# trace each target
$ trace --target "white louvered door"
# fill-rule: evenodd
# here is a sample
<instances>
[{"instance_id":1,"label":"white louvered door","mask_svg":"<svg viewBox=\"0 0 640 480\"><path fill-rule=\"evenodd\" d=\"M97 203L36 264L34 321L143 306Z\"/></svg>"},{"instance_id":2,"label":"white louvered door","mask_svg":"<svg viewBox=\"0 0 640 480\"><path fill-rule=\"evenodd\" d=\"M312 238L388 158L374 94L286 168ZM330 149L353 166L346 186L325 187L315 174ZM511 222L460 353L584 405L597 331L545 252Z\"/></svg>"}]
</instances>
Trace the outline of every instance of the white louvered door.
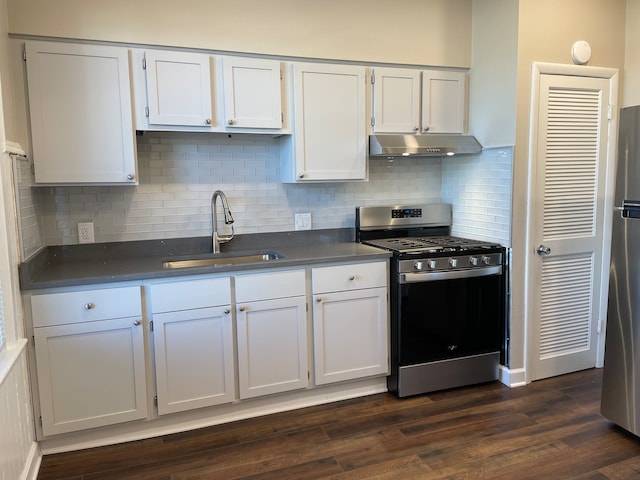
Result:
<instances>
[{"instance_id":1,"label":"white louvered door","mask_svg":"<svg viewBox=\"0 0 640 480\"><path fill-rule=\"evenodd\" d=\"M531 244L536 251L533 257L531 291L534 333L529 345L534 348L535 358L530 366L530 379L536 380L592 367L596 365L598 316L600 309L600 286L603 255L603 239L605 180L608 140L609 80L600 78L547 75L541 75L540 81L536 171L536 182L532 209L534 226Z\"/></svg>"}]
</instances>

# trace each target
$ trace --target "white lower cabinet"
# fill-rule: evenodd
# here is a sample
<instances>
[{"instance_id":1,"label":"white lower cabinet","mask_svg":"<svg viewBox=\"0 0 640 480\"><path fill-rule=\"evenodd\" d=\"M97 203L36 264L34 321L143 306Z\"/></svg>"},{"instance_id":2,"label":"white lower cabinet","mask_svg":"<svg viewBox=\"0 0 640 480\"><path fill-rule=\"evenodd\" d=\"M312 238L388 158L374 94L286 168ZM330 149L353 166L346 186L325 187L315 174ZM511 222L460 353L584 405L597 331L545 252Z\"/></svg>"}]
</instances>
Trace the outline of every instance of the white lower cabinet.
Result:
<instances>
[{"instance_id":1,"label":"white lower cabinet","mask_svg":"<svg viewBox=\"0 0 640 480\"><path fill-rule=\"evenodd\" d=\"M151 303L153 311L153 331L158 414L162 415L235 401L232 316L230 301L230 278L222 277L151 285Z\"/></svg>"},{"instance_id":2,"label":"white lower cabinet","mask_svg":"<svg viewBox=\"0 0 640 480\"><path fill-rule=\"evenodd\" d=\"M31 302L34 325L35 353L42 433L46 436L114 424L147 417L146 377L140 291L139 287L116 288L32 295Z\"/></svg>"},{"instance_id":3,"label":"white lower cabinet","mask_svg":"<svg viewBox=\"0 0 640 480\"><path fill-rule=\"evenodd\" d=\"M240 398L244 399L308 387L307 309L306 305L305 270L292 270L275 272L240 275L235 277L236 293L238 371Z\"/></svg>"},{"instance_id":4,"label":"white lower cabinet","mask_svg":"<svg viewBox=\"0 0 640 480\"><path fill-rule=\"evenodd\" d=\"M378 375L383 375L389 373L388 344L389 340L388 327L387 271L385 262L366 263L312 268L313 290L313 330L315 381L317 385Z\"/></svg>"},{"instance_id":5,"label":"white lower cabinet","mask_svg":"<svg viewBox=\"0 0 640 480\"><path fill-rule=\"evenodd\" d=\"M309 362L313 358L316 385L388 374L388 330L387 265L386 261L286 269L268 269L226 276L205 276L180 279L154 280L142 286L120 286L30 294L30 301L35 351L36 410L40 412L43 437L149 418L154 375L159 416L311 387ZM313 293L313 321L307 307ZM142 307L141 287L145 295L145 316ZM313 281L309 289L309 270Z\"/></svg>"}]
</instances>

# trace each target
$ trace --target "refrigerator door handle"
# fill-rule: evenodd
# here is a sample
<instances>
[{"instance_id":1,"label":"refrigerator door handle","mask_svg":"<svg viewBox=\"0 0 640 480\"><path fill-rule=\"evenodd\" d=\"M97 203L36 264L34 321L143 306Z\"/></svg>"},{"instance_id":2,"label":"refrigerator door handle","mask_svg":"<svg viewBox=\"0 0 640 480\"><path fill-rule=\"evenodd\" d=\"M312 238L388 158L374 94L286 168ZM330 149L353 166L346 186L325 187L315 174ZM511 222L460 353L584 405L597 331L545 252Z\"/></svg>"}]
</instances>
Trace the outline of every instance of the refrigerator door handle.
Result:
<instances>
[{"instance_id":1,"label":"refrigerator door handle","mask_svg":"<svg viewBox=\"0 0 640 480\"><path fill-rule=\"evenodd\" d=\"M624 200L622 207L616 207L616 210L621 210L623 218L636 218L640 219L640 200Z\"/></svg>"}]
</instances>

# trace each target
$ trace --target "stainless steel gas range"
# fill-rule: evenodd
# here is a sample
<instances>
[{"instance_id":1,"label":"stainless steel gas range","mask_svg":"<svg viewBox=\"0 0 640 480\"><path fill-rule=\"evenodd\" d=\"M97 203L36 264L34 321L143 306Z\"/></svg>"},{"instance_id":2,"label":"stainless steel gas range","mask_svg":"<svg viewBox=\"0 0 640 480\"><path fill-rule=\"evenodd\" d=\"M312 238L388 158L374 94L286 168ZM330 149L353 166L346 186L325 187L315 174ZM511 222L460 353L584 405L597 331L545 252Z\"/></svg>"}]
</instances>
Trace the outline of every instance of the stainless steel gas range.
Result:
<instances>
[{"instance_id":1,"label":"stainless steel gas range","mask_svg":"<svg viewBox=\"0 0 640 480\"><path fill-rule=\"evenodd\" d=\"M497 380L502 348L505 341L505 249L500 244L451 236L451 206L444 204L425 204L366 207L356 207L356 241L393 251L390 269L391 349L391 372L387 382L389 390L399 397L403 397L450 388Z\"/></svg>"}]
</instances>

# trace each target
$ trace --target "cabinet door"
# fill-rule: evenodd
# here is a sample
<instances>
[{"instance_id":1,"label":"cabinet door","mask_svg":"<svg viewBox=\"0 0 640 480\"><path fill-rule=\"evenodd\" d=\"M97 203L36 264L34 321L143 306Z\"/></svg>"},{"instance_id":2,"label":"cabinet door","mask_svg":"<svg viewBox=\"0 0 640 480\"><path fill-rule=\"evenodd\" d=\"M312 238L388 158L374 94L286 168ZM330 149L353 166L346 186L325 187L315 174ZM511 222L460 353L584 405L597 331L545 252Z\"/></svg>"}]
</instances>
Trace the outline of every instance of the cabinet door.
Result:
<instances>
[{"instance_id":1,"label":"cabinet door","mask_svg":"<svg viewBox=\"0 0 640 480\"><path fill-rule=\"evenodd\" d=\"M237 309L237 331L239 381L240 399L248 398L308 387L307 332L306 298L302 296L238 304Z\"/></svg>"},{"instance_id":2,"label":"cabinet door","mask_svg":"<svg viewBox=\"0 0 640 480\"><path fill-rule=\"evenodd\" d=\"M466 73L446 71L423 71L422 94L422 128L424 133L462 133L466 132L467 78Z\"/></svg>"},{"instance_id":3,"label":"cabinet door","mask_svg":"<svg viewBox=\"0 0 640 480\"><path fill-rule=\"evenodd\" d=\"M153 316L158 410L160 415L229 402L235 400L234 383L232 322L229 305L225 306L156 314Z\"/></svg>"},{"instance_id":4,"label":"cabinet door","mask_svg":"<svg viewBox=\"0 0 640 480\"><path fill-rule=\"evenodd\" d=\"M373 130L377 133L417 133L420 129L420 71L408 69L377 68L372 72L373 80Z\"/></svg>"},{"instance_id":5,"label":"cabinet door","mask_svg":"<svg viewBox=\"0 0 640 480\"><path fill-rule=\"evenodd\" d=\"M223 57L222 61L224 80L223 88L224 92L225 121L228 129L241 128L265 128L278 129L282 128L281 65L279 61L273 60L231 57Z\"/></svg>"},{"instance_id":6,"label":"cabinet door","mask_svg":"<svg viewBox=\"0 0 640 480\"><path fill-rule=\"evenodd\" d=\"M148 122L152 125L197 126L207 127L213 123L213 118L210 56L203 54L180 52L147 50L145 54L148 112Z\"/></svg>"},{"instance_id":7,"label":"cabinet door","mask_svg":"<svg viewBox=\"0 0 640 480\"><path fill-rule=\"evenodd\" d=\"M315 381L318 385L376 375L383 375L389 373L388 346L388 321L387 288L368 289L338 292L314 295L313 302L314 354Z\"/></svg>"},{"instance_id":8,"label":"cabinet door","mask_svg":"<svg viewBox=\"0 0 640 480\"><path fill-rule=\"evenodd\" d=\"M28 89L33 154L36 183L53 184L89 184L136 183L136 153L133 127L128 55L127 48L42 42L26 42Z\"/></svg>"},{"instance_id":9,"label":"cabinet door","mask_svg":"<svg viewBox=\"0 0 640 480\"><path fill-rule=\"evenodd\" d=\"M365 180L367 176L366 97L366 72L364 67L341 65L331 65L295 64L294 69L294 133L295 181Z\"/></svg>"},{"instance_id":10,"label":"cabinet door","mask_svg":"<svg viewBox=\"0 0 640 480\"><path fill-rule=\"evenodd\" d=\"M147 413L143 328L138 317L35 328L34 333L37 370L43 433L46 436L145 418Z\"/></svg>"}]
</instances>

